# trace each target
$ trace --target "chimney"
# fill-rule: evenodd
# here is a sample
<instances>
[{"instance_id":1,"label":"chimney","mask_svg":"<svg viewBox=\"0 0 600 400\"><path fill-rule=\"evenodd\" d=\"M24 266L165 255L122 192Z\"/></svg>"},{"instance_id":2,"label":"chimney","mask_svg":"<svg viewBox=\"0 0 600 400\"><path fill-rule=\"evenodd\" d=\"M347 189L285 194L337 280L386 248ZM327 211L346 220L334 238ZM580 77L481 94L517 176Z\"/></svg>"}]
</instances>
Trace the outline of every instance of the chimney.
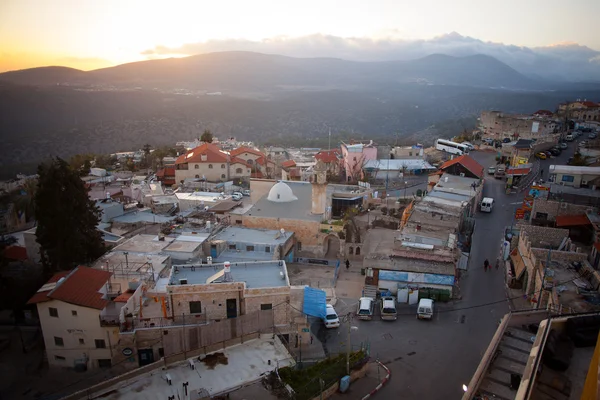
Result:
<instances>
[{"instance_id":1,"label":"chimney","mask_svg":"<svg viewBox=\"0 0 600 400\"><path fill-rule=\"evenodd\" d=\"M230 267L231 263L227 261L223 263L224 269L223 281L226 282L232 282L234 281L232 276L231 274Z\"/></svg>"}]
</instances>

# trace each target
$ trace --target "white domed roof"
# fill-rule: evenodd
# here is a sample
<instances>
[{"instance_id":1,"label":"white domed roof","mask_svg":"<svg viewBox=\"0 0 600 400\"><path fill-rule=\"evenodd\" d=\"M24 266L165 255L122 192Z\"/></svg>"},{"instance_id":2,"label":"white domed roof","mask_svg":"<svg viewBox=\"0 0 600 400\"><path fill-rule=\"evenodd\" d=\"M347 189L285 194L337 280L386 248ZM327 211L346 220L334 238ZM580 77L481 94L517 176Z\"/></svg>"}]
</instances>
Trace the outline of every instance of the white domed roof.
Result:
<instances>
[{"instance_id":1,"label":"white domed roof","mask_svg":"<svg viewBox=\"0 0 600 400\"><path fill-rule=\"evenodd\" d=\"M290 202L298 199L293 193L292 189L285 182L279 181L272 187L269 193L267 198L269 201L282 203L285 202Z\"/></svg>"}]
</instances>

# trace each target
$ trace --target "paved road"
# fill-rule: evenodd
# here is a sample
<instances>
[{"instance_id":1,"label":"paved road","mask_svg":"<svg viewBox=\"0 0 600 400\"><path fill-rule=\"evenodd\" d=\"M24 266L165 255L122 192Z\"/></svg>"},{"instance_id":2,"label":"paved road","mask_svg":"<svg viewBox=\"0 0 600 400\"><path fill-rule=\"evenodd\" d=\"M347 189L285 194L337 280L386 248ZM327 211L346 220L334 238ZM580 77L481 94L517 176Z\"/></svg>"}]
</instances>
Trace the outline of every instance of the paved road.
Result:
<instances>
[{"instance_id":1,"label":"paved road","mask_svg":"<svg viewBox=\"0 0 600 400\"><path fill-rule=\"evenodd\" d=\"M508 310L502 272L493 270L485 272L482 264L487 257L493 263L500 249L504 227L511 224L515 209L520 206L524 194L505 195L504 180L497 180L490 176L485 179L484 196L496 199L496 206L492 213L477 213L469 270L461 278L462 299L445 304L439 303L434 320L430 322L420 321L415 318L416 307L406 306L400 309L398 321L386 322L375 319L371 321L352 320L352 326L359 328L351 331L351 342L356 345L362 341L369 341L372 356L377 357L389 367L392 373L392 379L376 396L380 398L429 399L459 399L462 395L462 384L468 383L489 343L501 318ZM337 330L325 330L319 322L314 322L312 332L322 341L328 352L344 352L348 326L346 322ZM541 166L547 179L549 164L564 164L572 154L576 144L572 143L559 157L541 161ZM355 310L357 299L341 299L336 307L340 314ZM486 168L494 163L495 154L475 152L471 155ZM338 395L334 398L352 398L365 394L361 392L369 388L356 388L354 394Z\"/></svg>"}]
</instances>

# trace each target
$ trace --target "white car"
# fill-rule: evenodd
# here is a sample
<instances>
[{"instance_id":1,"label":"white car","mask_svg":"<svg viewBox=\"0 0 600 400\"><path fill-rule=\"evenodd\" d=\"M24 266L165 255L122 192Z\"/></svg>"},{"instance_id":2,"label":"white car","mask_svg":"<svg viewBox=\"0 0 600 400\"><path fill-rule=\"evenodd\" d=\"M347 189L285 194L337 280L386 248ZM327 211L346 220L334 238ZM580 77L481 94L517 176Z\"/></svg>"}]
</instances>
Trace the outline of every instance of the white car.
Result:
<instances>
[{"instance_id":1,"label":"white car","mask_svg":"<svg viewBox=\"0 0 600 400\"><path fill-rule=\"evenodd\" d=\"M468 147L469 149L469 151L471 151L475 150L475 146L469 142L463 142L462 144Z\"/></svg>"},{"instance_id":2,"label":"white car","mask_svg":"<svg viewBox=\"0 0 600 400\"><path fill-rule=\"evenodd\" d=\"M324 324L326 328L337 328L341 325L340 324L339 318L335 310L332 305L328 304L327 303L326 310L326 314L324 318L323 319Z\"/></svg>"},{"instance_id":3,"label":"white car","mask_svg":"<svg viewBox=\"0 0 600 400\"><path fill-rule=\"evenodd\" d=\"M238 192L234 192L232 195L232 199L236 201L238 201L242 200L243 196L242 194Z\"/></svg>"}]
</instances>

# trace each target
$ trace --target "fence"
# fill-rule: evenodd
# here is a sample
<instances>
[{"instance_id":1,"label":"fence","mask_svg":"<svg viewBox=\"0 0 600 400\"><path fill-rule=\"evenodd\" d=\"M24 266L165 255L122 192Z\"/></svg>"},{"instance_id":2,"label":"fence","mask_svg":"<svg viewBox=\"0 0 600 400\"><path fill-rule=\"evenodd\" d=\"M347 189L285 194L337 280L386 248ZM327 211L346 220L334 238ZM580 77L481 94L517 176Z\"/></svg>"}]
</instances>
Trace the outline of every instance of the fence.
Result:
<instances>
[{"instance_id":1,"label":"fence","mask_svg":"<svg viewBox=\"0 0 600 400\"><path fill-rule=\"evenodd\" d=\"M183 314L185 315L178 315L174 317L158 317L146 318L126 317L125 322L121 324L120 329L121 332L132 332L137 329L152 328L157 328L190 325L188 326L205 325L209 323L206 314L194 316Z\"/></svg>"}]
</instances>

